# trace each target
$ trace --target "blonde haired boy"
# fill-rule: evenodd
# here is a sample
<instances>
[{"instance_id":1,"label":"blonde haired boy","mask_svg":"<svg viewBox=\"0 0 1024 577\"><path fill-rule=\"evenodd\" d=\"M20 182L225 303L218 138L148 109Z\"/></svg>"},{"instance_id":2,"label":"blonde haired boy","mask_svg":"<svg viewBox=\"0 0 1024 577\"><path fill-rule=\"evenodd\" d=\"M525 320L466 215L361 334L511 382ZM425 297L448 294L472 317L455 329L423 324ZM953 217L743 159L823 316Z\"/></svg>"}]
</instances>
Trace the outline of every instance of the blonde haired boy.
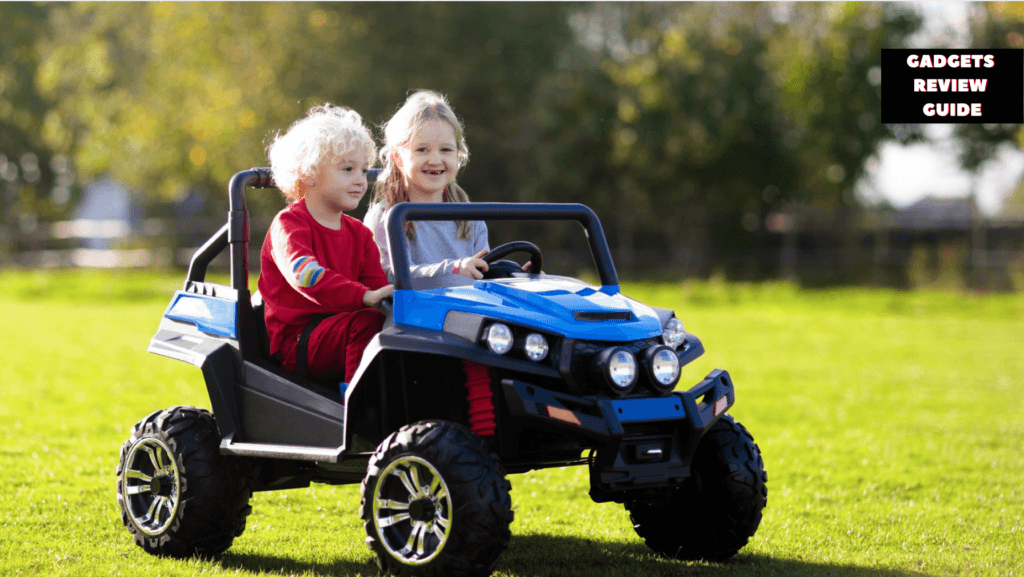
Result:
<instances>
[{"instance_id":1,"label":"blonde haired boy","mask_svg":"<svg viewBox=\"0 0 1024 577\"><path fill-rule=\"evenodd\" d=\"M346 383L354 376L367 343L382 329L384 316L376 307L395 290L381 269L379 253L369 228L344 213L355 209L367 190L367 172L377 152L372 137L355 110L327 104L313 109L272 142L267 150L276 185L292 202L275 217L263 245L261 255L262 271L257 285L264 300L271 355L277 355L285 369L311 375L343 375Z\"/></svg>"}]
</instances>

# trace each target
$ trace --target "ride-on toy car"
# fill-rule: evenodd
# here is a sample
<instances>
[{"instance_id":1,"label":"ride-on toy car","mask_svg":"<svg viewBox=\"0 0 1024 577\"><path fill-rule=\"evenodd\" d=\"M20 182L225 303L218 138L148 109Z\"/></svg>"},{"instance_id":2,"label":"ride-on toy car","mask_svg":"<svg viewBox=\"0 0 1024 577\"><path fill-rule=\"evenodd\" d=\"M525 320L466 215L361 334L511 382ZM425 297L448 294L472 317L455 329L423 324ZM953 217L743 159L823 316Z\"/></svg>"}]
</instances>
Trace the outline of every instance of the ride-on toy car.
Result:
<instances>
[{"instance_id":1,"label":"ride-on toy car","mask_svg":"<svg viewBox=\"0 0 1024 577\"><path fill-rule=\"evenodd\" d=\"M757 530L767 498L766 475L759 450L747 430L726 413L735 401L734 385L727 372L716 369L688 390L675 390L682 367L703 353L702 343L668 310L646 306L621 294L615 269L598 217L585 205L487 203L399 204L388 218L387 233L396 287L384 330L369 344L355 377L346 385L287 372L269 354L262 304L249 290L247 189L273 186L268 168L240 172L230 181L228 222L194 254L183 289L174 294L148 351L201 367L213 410L178 406L149 415L134 427L119 456L117 499L125 526L145 552L179 557L217 555L244 531L252 492L306 487L312 482L333 484L362 483L361 518L380 568L399 574L484 575L492 572L510 541L513 514L506 475L555 466L587 465L593 501L623 503L638 533L655 552L674 558L722 560L735 554ZM497 247L485 257L492 264L485 279L455 288L414 288L403 226L407 220L575 220L584 226L601 286L544 273L542 252L533 243L518 241ZM207 265L224 249L229 248L231 287L205 281ZM526 251L532 263L529 274L503 256Z\"/></svg>"}]
</instances>

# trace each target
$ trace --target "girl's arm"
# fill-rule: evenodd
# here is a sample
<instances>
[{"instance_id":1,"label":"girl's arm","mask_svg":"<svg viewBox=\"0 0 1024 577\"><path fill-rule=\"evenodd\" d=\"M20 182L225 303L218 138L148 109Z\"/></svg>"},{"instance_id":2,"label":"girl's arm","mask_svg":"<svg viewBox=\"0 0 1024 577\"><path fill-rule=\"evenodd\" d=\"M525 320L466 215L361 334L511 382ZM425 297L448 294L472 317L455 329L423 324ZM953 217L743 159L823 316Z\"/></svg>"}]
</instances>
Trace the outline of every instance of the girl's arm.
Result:
<instances>
[{"instance_id":1,"label":"girl's arm","mask_svg":"<svg viewBox=\"0 0 1024 577\"><path fill-rule=\"evenodd\" d=\"M387 278L388 283L394 283L394 274L391 265L390 255L387 244L385 228L385 219L387 212L384 208L383 203L376 203L371 205L364 218L364 225L372 232L373 240L379 254L379 259L380 265Z\"/></svg>"},{"instance_id":2,"label":"girl's arm","mask_svg":"<svg viewBox=\"0 0 1024 577\"><path fill-rule=\"evenodd\" d=\"M472 235L474 250L474 252L485 251L489 251L488 230L485 221L474 221L472 224Z\"/></svg>"},{"instance_id":3,"label":"girl's arm","mask_svg":"<svg viewBox=\"0 0 1024 577\"><path fill-rule=\"evenodd\" d=\"M458 272L452 272L463 270L462 262L465 258L440 258L435 262L410 266L410 279L422 281L426 279L431 286L450 286L464 283L458 279L462 278ZM381 203L372 204L364 219L364 225L372 231L375 244L379 253L381 266L390 283L394 283L394 272L391 265L391 260L386 238L385 225L387 217L390 211ZM440 256L451 256L454 252L450 247L440 247L436 253ZM430 227L423 222L420 226L420 232L425 233L424 229Z\"/></svg>"},{"instance_id":4,"label":"girl's arm","mask_svg":"<svg viewBox=\"0 0 1024 577\"><path fill-rule=\"evenodd\" d=\"M444 221L436 222L420 222L417 233L417 251L420 259L430 264L411 265L410 272L412 278L423 280L428 286L458 286L466 284L467 280L481 279L488 266L481 258L487 252L486 241L486 229L482 223L474 223L473 230L469 239L458 239L455 232L456 228L454 223ZM483 241L479 240L482 233Z\"/></svg>"},{"instance_id":5,"label":"girl's arm","mask_svg":"<svg viewBox=\"0 0 1024 577\"><path fill-rule=\"evenodd\" d=\"M381 256L375 238L370 231L365 226L359 228L361 229L358 235L363 249L363 267L359 275L359 281L371 289L375 290L389 284L390 280L384 271L381 262Z\"/></svg>"},{"instance_id":6,"label":"girl's arm","mask_svg":"<svg viewBox=\"0 0 1024 577\"><path fill-rule=\"evenodd\" d=\"M364 227L359 227L362 229L359 234L364 249L363 266L359 281L371 289L364 293L362 303L367 307L378 307L383 299L392 296L394 291L394 285L390 284L380 265L380 256L373 237L369 230Z\"/></svg>"}]
</instances>

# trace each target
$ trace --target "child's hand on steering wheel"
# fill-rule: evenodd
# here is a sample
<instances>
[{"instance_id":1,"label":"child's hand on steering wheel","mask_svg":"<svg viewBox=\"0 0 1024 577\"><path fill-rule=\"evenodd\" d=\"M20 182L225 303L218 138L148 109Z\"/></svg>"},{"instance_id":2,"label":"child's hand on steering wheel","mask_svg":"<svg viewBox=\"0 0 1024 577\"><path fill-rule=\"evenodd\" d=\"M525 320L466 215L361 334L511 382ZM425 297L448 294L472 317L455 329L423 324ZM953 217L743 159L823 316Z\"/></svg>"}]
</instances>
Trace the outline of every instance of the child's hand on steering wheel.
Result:
<instances>
[{"instance_id":1,"label":"child's hand on steering wheel","mask_svg":"<svg viewBox=\"0 0 1024 577\"><path fill-rule=\"evenodd\" d=\"M456 264L452 271L453 274L458 274L467 278L475 280L482 280L484 272L488 271L489 265L481 258L489 252L485 249L480 251L473 256L460 259Z\"/></svg>"}]
</instances>

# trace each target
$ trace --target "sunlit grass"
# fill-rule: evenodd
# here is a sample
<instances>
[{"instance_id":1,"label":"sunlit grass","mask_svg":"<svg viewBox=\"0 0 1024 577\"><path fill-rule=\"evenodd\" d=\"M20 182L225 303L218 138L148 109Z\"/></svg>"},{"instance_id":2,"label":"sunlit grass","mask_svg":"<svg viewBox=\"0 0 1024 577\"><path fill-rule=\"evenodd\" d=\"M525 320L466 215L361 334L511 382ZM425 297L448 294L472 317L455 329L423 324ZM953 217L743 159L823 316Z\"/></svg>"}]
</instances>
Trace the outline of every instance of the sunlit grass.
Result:
<instances>
[{"instance_id":1,"label":"sunlit grass","mask_svg":"<svg viewBox=\"0 0 1024 577\"><path fill-rule=\"evenodd\" d=\"M725 564L683 563L654 558L635 534L621 505L591 503L585 469L537 471L511 477L516 515L511 546L497 569L500 576L574 575L1020 575L1024 561L1024 361L1024 302L1019 295L983 296L869 290L803 291L786 284L740 285L709 283L622 286L625 293L656 306L671 307L704 342L708 353L684 369L683 383L694 383L716 366L730 371L738 390L733 415L751 430L763 452L769 477L768 507L758 534L734 560ZM0 391L0 574L135 575L259 574L376 575L358 513L358 486L313 486L308 489L257 494L247 530L224 556L212 562L157 559L135 547L119 521L113 486L118 451L132 424L154 410L178 404L210 406L199 369L144 352L173 290L181 285L181 275L85 273L64 274L0 272L0 328L4 359Z\"/></svg>"}]
</instances>

